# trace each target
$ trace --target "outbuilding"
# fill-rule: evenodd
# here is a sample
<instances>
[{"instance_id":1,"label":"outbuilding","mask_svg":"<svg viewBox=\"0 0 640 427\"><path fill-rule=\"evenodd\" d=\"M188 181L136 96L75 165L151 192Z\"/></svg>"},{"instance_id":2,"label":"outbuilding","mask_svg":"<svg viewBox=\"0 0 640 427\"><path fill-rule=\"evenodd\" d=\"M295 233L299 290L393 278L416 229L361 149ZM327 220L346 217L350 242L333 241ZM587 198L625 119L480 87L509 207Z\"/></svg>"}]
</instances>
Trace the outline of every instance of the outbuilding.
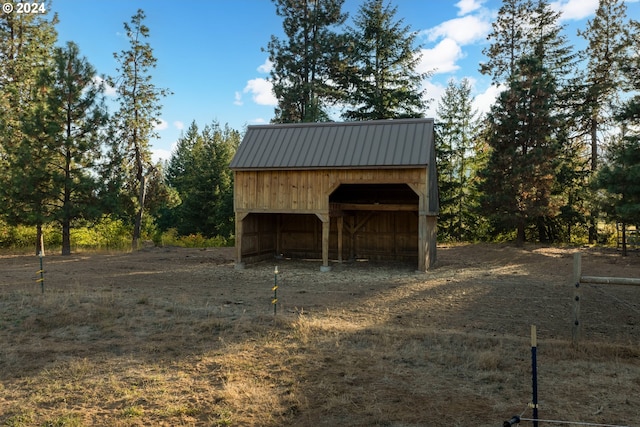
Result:
<instances>
[{"instance_id":1,"label":"outbuilding","mask_svg":"<svg viewBox=\"0 0 640 427\"><path fill-rule=\"evenodd\" d=\"M330 270L330 260L361 259L395 260L411 262L421 271L431 268L436 260L436 226L439 205L435 156L433 119L398 119L373 121L287 124L249 126L230 166L234 173L234 204L236 227L237 266L242 267L247 262L279 256L291 257L322 258L322 271Z\"/></svg>"}]
</instances>

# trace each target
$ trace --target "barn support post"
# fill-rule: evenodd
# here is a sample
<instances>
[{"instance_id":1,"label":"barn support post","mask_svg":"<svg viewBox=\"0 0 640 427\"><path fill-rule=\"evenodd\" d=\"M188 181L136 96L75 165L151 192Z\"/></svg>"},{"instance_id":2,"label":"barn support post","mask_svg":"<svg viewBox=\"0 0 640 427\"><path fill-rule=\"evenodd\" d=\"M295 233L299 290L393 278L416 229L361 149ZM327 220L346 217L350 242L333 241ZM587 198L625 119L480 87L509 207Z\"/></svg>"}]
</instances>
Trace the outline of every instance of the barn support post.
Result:
<instances>
[{"instance_id":1,"label":"barn support post","mask_svg":"<svg viewBox=\"0 0 640 427\"><path fill-rule=\"evenodd\" d=\"M337 217L337 226L338 238L337 236L338 242L337 241L338 249L338 262L341 263L343 262L342 252L343 248L343 233L344 219L344 215L343 217L342 215Z\"/></svg>"},{"instance_id":2,"label":"barn support post","mask_svg":"<svg viewBox=\"0 0 640 427\"><path fill-rule=\"evenodd\" d=\"M245 268L245 264L242 260L242 251L243 229L243 223L244 219L249 215L245 212L240 213L236 212L235 224L236 254L236 263L234 267L236 269L241 270Z\"/></svg>"},{"instance_id":3,"label":"barn support post","mask_svg":"<svg viewBox=\"0 0 640 427\"><path fill-rule=\"evenodd\" d=\"M281 257L283 253L282 248L282 214L277 214L276 217L276 258Z\"/></svg>"},{"instance_id":4,"label":"barn support post","mask_svg":"<svg viewBox=\"0 0 640 427\"><path fill-rule=\"evenodd\" d=\"M426 270L430 270L434 266L437 259L437 216L432 214L426 217L427 225L426 223L427 231L427 243L426 245L427 249L427 253L425 254L426 260Z\"/></svg>"},{"instance_id":5,"label":"barn support post","mask_svg":"<svg viewBox=\"0 0 640 427\"><path fill-rule=\"evenodd\" d=\"M330 216L327 212L326 214L320 213L316 213L316 215L322 222L322 261L323 263L319 270L326 273L332 269L329 265L329 248L330 226Z\"/></svg>"},{"instance_id":6,"label":"barn support post","mask_svg":"<svg viewBox=\"0 0 640 427\"><path fill-rule=\"evenodd\" d=\"M418 241L419 246L418 251L418 269L421 271L426 271L431 269L434 265L436 261L437 239L436 233L437 231L437 216L420 212L419 219Z\"/></svg>"},{"instance_id":7,"label":"barn support post","mask_svg":"<svg viewBox=\"0 0 640 427\"><path fill-rule=\"evenodd\" d=\"M427 244L428 246L427 231L427 216L421 211L419 216L418 233L418 271L427 271L427 255L428 251Z\"/></svg>"}]
</instances>

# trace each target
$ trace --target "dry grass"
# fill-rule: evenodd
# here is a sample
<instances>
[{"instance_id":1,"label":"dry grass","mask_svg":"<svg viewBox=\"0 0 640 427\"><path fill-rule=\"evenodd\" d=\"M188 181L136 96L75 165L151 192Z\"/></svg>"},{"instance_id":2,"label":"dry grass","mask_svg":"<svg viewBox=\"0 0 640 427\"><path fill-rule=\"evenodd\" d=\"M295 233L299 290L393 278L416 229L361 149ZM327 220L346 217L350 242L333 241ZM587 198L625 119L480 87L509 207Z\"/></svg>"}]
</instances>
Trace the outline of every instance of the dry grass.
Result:
<instances>
[{"instance_id":1,"label":"dry grass","mask_svg":"<svg viewBox=\"0 0 640 427\"><path fill-rule=\"evenodd\" d=\"M494 426L524 411L531 395L529 325L537 324L541 417L623 425L640 425L640 288L585 287L583 343L571 346L571 287L567 285L573 249L475 245L440 248L440 267L427 274L416 273L409 267L355 263L336 266L331 273L319 274L317 262L281 261L278 316L272 316L273 263L260 263L240 272L233 269L228 252L169 249L153 249L134 254L91 255L47 258L45 294L41 294L32 277L38 268L32 256L0 257L0 397L0 426L178 426L182 425L223 426ZM624 261L614 253L590 249L583 260L585 274L640 277L640 257L636 254Z\"/></svg>"}]
</instances>

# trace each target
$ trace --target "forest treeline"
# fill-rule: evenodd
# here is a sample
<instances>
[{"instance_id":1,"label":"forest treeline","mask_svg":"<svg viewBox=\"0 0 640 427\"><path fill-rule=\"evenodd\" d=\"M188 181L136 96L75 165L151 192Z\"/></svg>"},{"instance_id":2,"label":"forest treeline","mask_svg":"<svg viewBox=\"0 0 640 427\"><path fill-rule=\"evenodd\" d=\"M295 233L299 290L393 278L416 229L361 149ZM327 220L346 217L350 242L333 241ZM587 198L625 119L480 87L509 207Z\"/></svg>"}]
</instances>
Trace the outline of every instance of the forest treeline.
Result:
<instances>
[{"instance_id":1,"label":"forest treeline","mask_svg":"<svg viewBox=\"0 0 640 427\"><path fill-rule=\"evenodd\" d=\"M579 32L587 47L579 51L569 43L565 28L548 0L504 0L494 21L479 68L501 91L487 115L474 111L471 82L451 80L437 106L437 155L440 195L439 239L454 241L497 240L553 242L597 242L599 223L640 224L640 23L627 17L624 0L601 0L596 13ZM59 43L56 32L57 16L0 14L0 160L0 246L20 246L32 238L41 252L44 241L61 246L63 255L93 240L98 246L121 247L125 239L136 249L143 239L200 244L222 244L234 241L233 176L228 167L243 133L215 122L201 126L193 122L180 138L168 163L152 163L150 146L169 88L158 88L152 80L156 63L142 9L124 24L129 48L113 54L118 66L115 76L100 76L74 42ZM419 71L421 48L416 31L407 26L391 0L366 0L352 17L343 11L344 0L271 0L282 23L282 36L272 36L264 45L273 66L269 78L278 101L272 122L285 123L423 117L431 102L423 87L430 74ZM117 108L110 112L105 105L105 86L116 89Z\"/></svg>"}]
</instances>

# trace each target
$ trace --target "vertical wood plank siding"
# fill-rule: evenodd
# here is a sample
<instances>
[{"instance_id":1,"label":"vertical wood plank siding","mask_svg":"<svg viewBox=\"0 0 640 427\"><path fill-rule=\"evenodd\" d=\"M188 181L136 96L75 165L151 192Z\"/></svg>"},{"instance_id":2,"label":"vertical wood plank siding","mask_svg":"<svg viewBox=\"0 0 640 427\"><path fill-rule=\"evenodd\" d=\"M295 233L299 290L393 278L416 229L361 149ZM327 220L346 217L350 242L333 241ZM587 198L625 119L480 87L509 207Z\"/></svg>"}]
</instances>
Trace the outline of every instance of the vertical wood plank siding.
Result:
<instances>
[{"instance_id":1,"label":"vertical wood plank siding","mask_svg":"<svg viewBox=\"0 0 640 427\"><path fill-rule=\"evenodd\" d=\"M367 169L345 170L340 169L302 170L289 170L235 171L235 189L234 206L236 212L323 213L329 213L329 194L341 184L383 184L406 183L423 195L427 195L427 168L408 168L406 169ZM419 207L421 211L427 211L426 198L421 197L425 205Z\"/></svg>"}]
</instances>

